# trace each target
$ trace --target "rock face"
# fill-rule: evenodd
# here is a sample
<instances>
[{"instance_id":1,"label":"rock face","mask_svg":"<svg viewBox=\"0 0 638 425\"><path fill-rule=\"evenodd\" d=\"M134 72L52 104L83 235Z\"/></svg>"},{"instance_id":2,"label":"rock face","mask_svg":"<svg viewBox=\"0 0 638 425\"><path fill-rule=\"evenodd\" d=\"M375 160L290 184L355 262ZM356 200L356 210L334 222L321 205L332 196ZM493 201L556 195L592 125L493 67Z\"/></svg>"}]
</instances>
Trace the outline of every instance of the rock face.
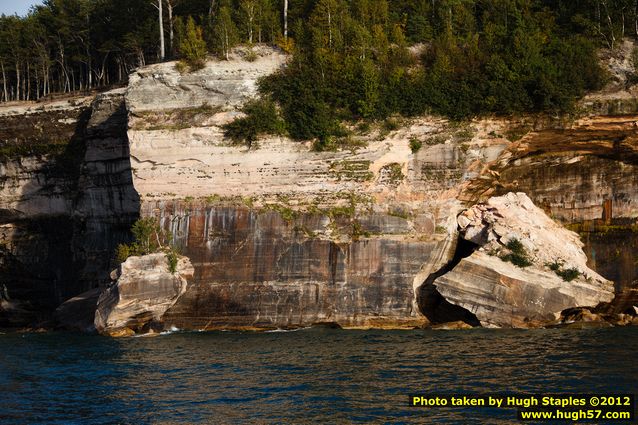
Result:
<instances>
[{"instance_id":1,"label":"rock face","mask_svg":"<svg viewBox=\"0 0 638 425\"><path fill-rule=\"evenodd\" d=\"M584 250L589 259L589 266L615 283L618 291L629 291L638 285L638 269L635 265L638 261L638 210L635 203L638 198L638 128L636 115L616 114L588 117L558 126L535 127L533 122L522 124L522 128L527 128L527 134L518 141L511 144L485 165L479 177L467 182L460 196L463 201L470 203L486 201L490 196L498 196L510 192L524 192L551 217L579 233L585 243ZM621 309L631 305L633 297L628 297Z\"/></svg>"},{"instance_id":2,"label":"rock face","mask_svg":"<svg viewBox=\"0 0 638 425\"><path fill-rule=\"evenodd\" d=\"M272 73L282 67L286 60L286 54L276 49L257 45L253 50L258 58L251 62L240 59L246 53L241 50L236 50L229 61L219 61L211 62L204 68L193 73L182 74L176 70L174 62L152 65L136 71L129 78L129 104L131 112L185 108L206 103L218 106L239 106L256 95L258 79Z\"/></svg>"},{"instance_id":3,"label":"rock face","mask_svg":"<svg viewBox=\"0 0 638 425\"><path fill-rule=\"evenodd\" d=\"M451 271L437 278L433 283L442 296L451 303L463 307L476 316L482 326L497 327L536 327L557 320L564 309L575 307L594 306L613 299L613 284L587 267L587 260L577 234L567 230L549 218L523 193L510 193L504 196L490 198L486 204L479 204L462 213L458 218L461 238L475 243L478 249L467 257L462 259ZM568 282L559 275L567 276Z\"/></svg>"},{"instance_id":4,"label":"rock face","mask_svg":"<svg viewBox=\"0 0 638 425\"><path fill-rule=\"evenodd\" d=\"M60 102L30 108L0 107L0 290L10 308L0 308L0 326L32 326L49 320L54 309L62 302L108 281L112 255L118 243L130 241L130 226L139 215L139 198L132 184L127 134L127 117L122 89L91 98Z\"/></svg>"},{"instance_id":5,"label":"rock face","mask_svg":"<svg viewBox=\"0 0 638 425\"><path fill-rule=\"evenodd\" d=\"M199 82L176 104L164 101L164 81L183 78L170 65L157 71L164 76L133 81L127 94L127 105L131 113L129 132L135 186L142 198L141 215L156 217L196 268L194 278L187 292L164 316L167 326L190 329L253 329L292 328L328 323L350 328L412 328L428 324L416 305L414 288L420 284L420 268L447 235L446 224L460 205L452 196L444 195L462 176L463 151L454 142L454 132L444 120L424 120L375 140L371 137L334 152L313 152L310 144L282 138L263 138L251 149L229 143L220 127L235 116L245 90L223 99L205 92L228 93L229 84L239 84L236 76L244 75L250 86L255 69L273 71L286 60L275 51L253 63L236 58L226 63L210 62L202 74L206 89ZM440 134L440 140L413 154L409 145L410 136L433 137Z\"/></svg>"},{"instance_id":6,"label":"rock face","mask_svg":"<svg viewBox=\"0 0 638 425\"><path fill-rule=\"evenodd\" d=\"M187 292L165 315L166 324L183 329L249 329L294 328L326 323L352 328L382 327L395 328L413 328L427 323L414 305L413 282L423 262L435 247L437 242L405 240L408 224L405 220L397 224L391 220L376 219L373 224L383 229L384 235L340 243L336 235L333 240L324 234L341 226L343 233L352 231L351 217L333 219L321 213L305 214L286 220L275 211L255 211L245 207L233 206L221 207L191 206L187 212L165 204L163 211L171 212L163 219L173 232L182 252L192 260L195 266L195 277ZM368 228L364 221L360 233L366 232Z\"/></svg>"},{"instance_id":7,"label":"rock face","mask_svg":"<svg viewBox=\"0 0 638 425\"><path fill-rule=\"evenodd\" d=\"M210 61L203 70L181 75L171 62L135 70L128 87L85 99L30 108L0 107L0 327L44 321L59 304L58 321L72 324L96 302L95 293L108 284L114 250L119 242L129 242L131 224L140 216L157 218L193 265L193 276L183 294L173 300L177 287L168 282L159 296L162 315L147 306L135 313L133 298L144 295L131 289L122 320L138 330L155 320L184 329L270 329L325 324L356 328L408 328L455 321L475 326L536 326L551 320L564 306L593 305L612 296L608 282L590 270L614 280L618 289L628 289L636 279L638 200L638 130L633 97L625 99L621 110L635 115L606 114L581 118L573 122L534 117L507 120L483 119L459 125L431 115L398 122L396 131L376 124L343 140L334 152L314 152L311 141L301 142L282 137L263 137L250 147L232 144L224 138L222 125L238 117L241 105L256 94L256 80L286 65L287 57L277 50L257 46L257 61L249 62L238 49L229 61ZM523 192L550 216L584 236L586 259L574 234L565 231L523 199L509 200L507 205L488 204L456 218L463 209L510 192ZM510 254L504 247L516 235L534 264L523 269L497 258ZM615 315L638 303L638 290L619 294ZM544 263L555 263L558 271L580 274L577 279L567 283ZM134 330L120 326L118 333L129 334ZM603 107L591 104L589 110L599 113ZM606 106L614 103L613 95L605 96Z\"/></svg>"},{"instance_id":8,"label":"rock face","mask_svg":"<svg viewBox=\"0 0 638 425\"><path fill-rule=\"evenodd\" d=\"M130 257L123 263L117 271L117 280L103 292L99 297L95 314L95 328L99 333L119 335L126 328L136 331L143 331L145 327L161 322L164 314L187 290L188 282L193 276L193 268L188 258L180 257L174 274L169 269L168 262L165 254L159 253L136 257Z\"/></svg>"}]
</instances>

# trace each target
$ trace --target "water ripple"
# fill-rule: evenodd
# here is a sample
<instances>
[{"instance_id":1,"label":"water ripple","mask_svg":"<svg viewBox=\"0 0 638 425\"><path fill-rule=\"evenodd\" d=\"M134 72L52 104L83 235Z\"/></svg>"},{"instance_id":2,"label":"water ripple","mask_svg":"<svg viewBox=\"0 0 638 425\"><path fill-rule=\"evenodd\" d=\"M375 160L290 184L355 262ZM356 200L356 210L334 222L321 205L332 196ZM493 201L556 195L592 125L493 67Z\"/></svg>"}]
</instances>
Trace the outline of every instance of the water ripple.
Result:
<instances>
[{"instance_id":1,"label":"water ripple","mask_svg":"<svg viewBox=\"0 0 638 425\"><path fill-rule=\"evenodd\" d=\"M515 411L487 409L412 409L407 406L407 394L414 393L575 392L590 393L596 391L637 393L638 363L634 361L638 346L638 328L616 328L599 330L555 330L505 331L484 330L439 332L427 331L368 332L316 329L258 334L225 332L211 333L173 333L155 338L111 339L62 333L42 334L0 334L0 421L4 424L134 424L337 423L429 423L469 424L476 423L510 424L514 422Z\"/></svg>"}]
</instances>

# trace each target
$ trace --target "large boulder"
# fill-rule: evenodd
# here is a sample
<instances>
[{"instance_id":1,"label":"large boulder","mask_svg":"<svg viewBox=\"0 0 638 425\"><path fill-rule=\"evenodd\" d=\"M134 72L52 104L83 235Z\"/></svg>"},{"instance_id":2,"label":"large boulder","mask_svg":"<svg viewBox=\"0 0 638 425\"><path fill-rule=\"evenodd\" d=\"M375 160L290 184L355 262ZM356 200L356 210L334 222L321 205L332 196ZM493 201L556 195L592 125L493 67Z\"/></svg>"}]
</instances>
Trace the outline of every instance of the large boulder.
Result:
<instances>
[{"instance_id":1,"label":"large boulder","mask_svg":"<svg viewBox=\"0 0 638 425\"><path fill-rule=\"evenodd\" d=\"M433 284L442 296L451 303L463 307L475 315L481 325L491 327L536 327L556 321L564 309L576 307L593 307L600 303L612 301L614 294L613 283L605 279L589 268L578 235L564 228L549 217L523 193L509 193L503 196L490 198L486 204L479 204L463 212L458 218L460 237L475 244L477 248L472 254L462 260L449 272L437 278Z\"/></svg>"},{"instance_id":2,"label":"large boulder","mask_svg":"<svg viewBox=\"0 0 638 425\"><path fill-rule=\"evenodd\" d=\"M95 314L98 300L102 292L101 288L94 288L68 300L61 304L56 310L54 316L58 326L64 329L75 330L90 333L95 331L95 324L94 326Z\"/></svg>"},{"instance_id":3,"label":"large boulder","mask_svg":"<svg viewBox=\"0 0 638 425\"><path fill-rule=\"evenodd\" d=\"M187 291L188 281L193 277L194 269L188 258L180 256L174 273L170 271L167 258L164 252L137 257L129 257L114 274L115 281L101 294L98 300L94 323L97 331L103 334L112 335L126 335L136 332L145 332L149 330L149 326L157 325L161 326L162 316Z\"/></svg>"}]
</instances>

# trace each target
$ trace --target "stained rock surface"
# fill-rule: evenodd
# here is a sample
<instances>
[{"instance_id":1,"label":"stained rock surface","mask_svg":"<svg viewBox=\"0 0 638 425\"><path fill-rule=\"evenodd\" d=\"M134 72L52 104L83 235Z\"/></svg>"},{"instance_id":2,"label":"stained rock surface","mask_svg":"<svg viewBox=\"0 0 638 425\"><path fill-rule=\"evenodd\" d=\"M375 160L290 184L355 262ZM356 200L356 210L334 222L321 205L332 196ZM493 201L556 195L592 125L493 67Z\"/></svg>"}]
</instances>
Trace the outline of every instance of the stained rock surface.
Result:
<instances>
[{"instance_id":1,"label":"stained rock surface","mask_svg":"<svg viewBox=\"0 0 638 425\"><path fill-rule=\"evenodd\" d=\"M192 278L194 270L188 258L184 257L179 258L175 273L170 272L167 259L165 253L159 253L136 257L129 257L113 275L118 279L100 295L97 304L97 310L95 314L95 328L100 333L114 336L125 335L138 331L145 332L145 328L161 321L164 314L187 290L188 280Z\"/></svg>"},{"instance_id":2,"label":"stained rock surface","mask_svg":"<svg viewBox=\"0 0 638 425\"><path fill-rule=\"evenodd\" d=\"M473 313L483 326L494 327L534 327L555 321L563 310L573 307L586 306L593 307L600 303L611 301L614 295L613 284L586 266L587 259L582 249L583 245L576 234L554 222L523 193L509 193L503 196L490 198L486 204L479 204L463 212L458 218L461 238L475 243L478 249L467 257L462 259L451 271L437 278L433 283L442 296L451 303L462 307Z\"/></svg>"}]
</instances>

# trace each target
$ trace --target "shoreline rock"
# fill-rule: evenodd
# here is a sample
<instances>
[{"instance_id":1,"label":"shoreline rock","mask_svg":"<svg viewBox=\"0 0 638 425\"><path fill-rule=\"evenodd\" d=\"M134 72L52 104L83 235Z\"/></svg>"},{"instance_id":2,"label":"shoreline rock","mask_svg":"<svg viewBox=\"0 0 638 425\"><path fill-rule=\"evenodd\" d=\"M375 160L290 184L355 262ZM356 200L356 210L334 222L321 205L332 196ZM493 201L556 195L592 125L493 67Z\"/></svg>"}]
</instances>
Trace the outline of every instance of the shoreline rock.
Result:
<instances>
[{"instance_id":1,"label":"shoreline rock","mask_svg":"<svg viewBox=\"0 0 638 425\"><path fill-rule=\"evenodd\" d=\"M113 273L114 282L100 294L95 313L95 329L101 334L112 336L129 336L136 333L145 333L150 329L161 326L162 318L165 312L176 303L179 298L186 292L189 280L193 277L194 269L188 257L180 257L174 274L169 269L165 253L157 253L138 257L130 257L120 265L119 269Z\"/></svg>"},{"instance_id":2,"label":"shoreline rock","mask_svg":"<svg viewBox=\"0 0 638 425\"><path fill-rule=\"evenodd\" d=\"M540 327L558 320L562 311L575 307L594 307L601 303L610 302L614 296L613 283L605 279L586 266L587 259L582 249L583 245L578 236L552 220L523 193L509 193L503 196L490 198L486 204L479 204L463 212L458 218L460 238L477 244L475 251L461 260L453 269L434 280L433 284L442 296L451 303L464 308L475 315L483 327ZM560 274L564 270L574 270L568 277L570 281Z\"/></svg>"}]
</instances>

